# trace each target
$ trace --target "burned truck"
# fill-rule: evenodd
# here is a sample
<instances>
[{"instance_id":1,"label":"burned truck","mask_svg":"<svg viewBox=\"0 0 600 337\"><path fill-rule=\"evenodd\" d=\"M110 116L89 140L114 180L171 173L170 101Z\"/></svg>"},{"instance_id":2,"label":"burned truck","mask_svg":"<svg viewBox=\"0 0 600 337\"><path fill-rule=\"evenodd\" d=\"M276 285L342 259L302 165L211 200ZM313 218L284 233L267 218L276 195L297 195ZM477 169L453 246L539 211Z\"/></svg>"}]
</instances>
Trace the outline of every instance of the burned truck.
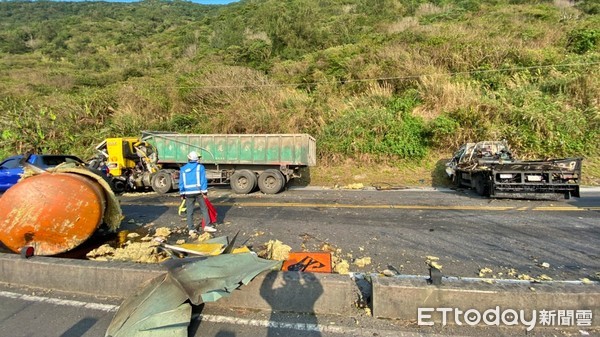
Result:
<instances>
[{"instance_id":1,"label":"burned truck","mask_svg":"<svg viewBox=\"0 0 600 337\"><path fill-rule=\"evenodd\" d=\"M573 196L580 197L580 190L581 166L583 158L571 158L536 160L520 160L514 157L505 141L483 141L476 143L467 143L460 147L446 165L446 172L457 188L463 186L474 189L480 196L489 196L495 198L509 198L544 199L559 196L569 199Z\"/></svg>"}]
</instances>

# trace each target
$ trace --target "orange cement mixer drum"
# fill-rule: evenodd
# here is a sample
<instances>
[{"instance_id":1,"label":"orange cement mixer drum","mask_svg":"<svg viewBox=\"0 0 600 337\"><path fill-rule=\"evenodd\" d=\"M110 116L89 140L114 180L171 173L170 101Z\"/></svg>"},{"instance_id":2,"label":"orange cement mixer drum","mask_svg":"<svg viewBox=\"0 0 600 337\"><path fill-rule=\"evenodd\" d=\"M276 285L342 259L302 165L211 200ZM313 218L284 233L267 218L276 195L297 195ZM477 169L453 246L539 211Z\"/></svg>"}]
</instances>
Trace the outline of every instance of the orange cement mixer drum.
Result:
<instances>
[{"instance_id":1,"label":"orange cement mixer drum","mask_svg":"<svg viewBox=\"0 0 600 337\"><path fill-rule=\"evenodd\" d=\"M0 241L8 248L15 252L19 252L25 245L34 247L35 255L53 255L68 251L78 246L88 239L96 230L102 222L106 201L102 188L93 180L84 176L73 173L43 173L23 180L6 191L0 199Z\"/></svg>"}]
</instances>

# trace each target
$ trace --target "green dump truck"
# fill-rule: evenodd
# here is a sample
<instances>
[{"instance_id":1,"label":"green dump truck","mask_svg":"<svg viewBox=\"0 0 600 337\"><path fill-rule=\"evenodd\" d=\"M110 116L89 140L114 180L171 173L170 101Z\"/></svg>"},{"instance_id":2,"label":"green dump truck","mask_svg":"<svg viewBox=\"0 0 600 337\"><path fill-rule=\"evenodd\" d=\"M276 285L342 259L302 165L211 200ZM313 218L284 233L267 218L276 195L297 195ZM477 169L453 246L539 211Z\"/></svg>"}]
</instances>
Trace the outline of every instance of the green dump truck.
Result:
<instances>
[{"instance_id":1,"label":"green dump truck","mask_svg":"<svg viewBox=\"0 0 600 337\"><path fill-rule=\"evenodd\" d=\"M109 138L96 147L100 156L94 158L96 165L106 165L115 180L120 181L123 190L136 190L150 187L158 193L166 193L178 188L179 168L187 162L188 152L195 151L201 155L200 161L206 168L206 173L209 184L229 184L234 192L241 194L251 193L258 187L263 193L274 194L282 191L290 180L301 177L303 169L316 165L316 140L308 134L184 134L165 132L143 132L141 137Z\"/></svg>"}]
</instances>

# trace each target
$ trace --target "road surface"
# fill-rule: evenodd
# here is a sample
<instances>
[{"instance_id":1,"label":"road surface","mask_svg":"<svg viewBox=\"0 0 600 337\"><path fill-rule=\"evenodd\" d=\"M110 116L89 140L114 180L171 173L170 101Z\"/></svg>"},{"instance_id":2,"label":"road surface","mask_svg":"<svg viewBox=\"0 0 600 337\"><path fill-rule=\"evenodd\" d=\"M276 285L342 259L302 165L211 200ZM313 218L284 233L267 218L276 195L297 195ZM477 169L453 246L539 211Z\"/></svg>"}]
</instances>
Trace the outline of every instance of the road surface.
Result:
<instances>
[{"instance_id":1,"label":"road surface","mask_svg":"<svg viewBox=\"0 0 600 337\"><path fill-rule=\"evenodd\" d=\"M600 219L600 191L590 190L577 199L536 201L485 199L465 190L356 191L312 189L289 190L277 195L237 195L226 189L214 188L208 193L219 213L218 235L234 235L239 231L239 240L257 249L270 240L277 239L297 250L321 250L325 245L337 249L335 254L351 262L356 259L370 256L372 263L363 267L351 264L351 272L380 272L392 265L404 274L427 275L426 256L439 257L444 276L477 277L482 268L490 268L485 277L517 278L521 275L547 276L556 280L577 280L585 277L597 279L600 268ZM207 307L196 308L189 336L245 337L250 336L411 336L421 335L511 336L525 331L485 328L446 327L433 330L419 328L412 322L397 322L373 319L363 315L348 317L301 315L287 315L280 313L232 311ZM121 300L101 297L83 298L70 295L0 285L0 336L22 337L29 336L103 336ZM133 231L146 232L165 226L181 232L170 239L187 238L184 218L176 213L180 199L177 194L161 195L146 193L120 196L125 217L123 227ZM529 336L548 335L580 335L579 330L567 331L535 329Z\"/></svg>"},{"instance_id":2,"label":"road surface","mask_svg":"<svg viewBox=\"0 0 600 337\"><path fill-rule=\"evenodd\" d=\"M482 198L467 190L438 190L358 191L311 189L291 190L275 195L256 193L248 195L237 195L226 189L211 189L209 196L218 211L218 235L234 235L240 231L237 243L245 242L257 251L269 240L278 240L292 247L293 251L319 251L326 246L337 250L335 254L351 263L350 270L354 272L381 272L391 265L404 274L427 275L428 271L425 261L428 255L438 257L444 276L478 277L481 269L487 268L486 277L509 278L546 276L555 280L578 280L584 278L597 278L600 271L600 190L583 191L583 197L569 200L519 200ZM173 236L173 240L186 237L184 217L176 214L180 200L177 194L160 195L151 193L121 196L126 226L132 230L145 230L164 226L181 229L182 236ZM360 268L351 262L366 257L371 258L371 264Z\"/></svg>"}]
</instances>

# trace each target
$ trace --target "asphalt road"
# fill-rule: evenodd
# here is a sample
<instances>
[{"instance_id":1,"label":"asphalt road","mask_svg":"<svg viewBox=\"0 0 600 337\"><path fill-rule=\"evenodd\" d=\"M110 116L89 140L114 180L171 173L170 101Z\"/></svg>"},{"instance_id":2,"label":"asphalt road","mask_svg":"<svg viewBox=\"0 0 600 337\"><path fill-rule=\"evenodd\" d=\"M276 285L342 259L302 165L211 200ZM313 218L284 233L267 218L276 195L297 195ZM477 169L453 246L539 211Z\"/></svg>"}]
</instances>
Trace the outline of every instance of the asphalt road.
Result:
<instances>
[{"instance_id":1,"label":"asphalt road","mask_svg":"<svg viewBox=\"0 0 600 337\"><path fill-rule=\"evenodd\" d=\"M464 190L355 191L311 189L289 190L277 195L234 195L227 189L214 188L208 193L219 213L218 235L234 235L239 231L238 243L245 242L256 250L269 240L277 239L297 250L320 250L325 243L340 250L337 255L350 261L357 258L370 257L373 262L363 268L351 264L351 272L380 272L390 264L405 274L427 274L426 255L438 256L445 276L477 277L481 267L492 269L487 277L514 278L526 274L536 277L544 274L556 280L573 280L585 277L597 278L596 273L600 271L600 219L600 190L587 190L580 199L538 201L485 199ZM333 316L289 315L282 313L235 311L207 307L196 308L189 336L249 337L254 336L472 336L504 336L525 335L525 330L482 329L448 326L434 330L419 328L412 323L378 320L366 316L346 317ZM49 336L103 336L121 300L101 297L85 298L0 285L0 337ZM181 230L181 234L172 236L171 240L187 238L184 218L177 214L178 194L162 195L145 193L120 196L125 217L122 227L143 233L163 226ZM541 330L537 328L527 336L559 335L564 336L582 335L580 331ZM509 276L510 267L518 272ZM88 247L81 247L80 254Z\"/></svg>"},{"instance_id":2,"label":"asphalt road","mask_svg":"<svg viewBox=\"0 0 600 337\"><path fill-rule=\"evenodd\" d=\"M351 264L350 272L381 272L391 265L404 274L428 275L428 268L425 262L427 256L438 256L444 276L477 277L482 268L492 269L484 276L500 278L537 277L545 275L555 280L597 279L600 271L600 190L592 189L584 192L582 197L569 200L519 200L482 198L467 190L412 190L384 191L308 189L294 189L275 195L254 194L237 195L226 189L210 189L209 197L218 210L218 235L234 236L239 230L238 243L244 242L257 251L269 240L278 240L292 247L292 251L320 251L325 244L338 250L336 255L351 262L364 257L371 257L371 264L363 267ZM181 228L183 234L172 236L171 240L186 238L184 217L177 215L177 207L180 200L177 194L162 195L149 193L124 195L120 198L125 216L124 227L141 232L159 227Z\"/></svg>"}]
</instances>

